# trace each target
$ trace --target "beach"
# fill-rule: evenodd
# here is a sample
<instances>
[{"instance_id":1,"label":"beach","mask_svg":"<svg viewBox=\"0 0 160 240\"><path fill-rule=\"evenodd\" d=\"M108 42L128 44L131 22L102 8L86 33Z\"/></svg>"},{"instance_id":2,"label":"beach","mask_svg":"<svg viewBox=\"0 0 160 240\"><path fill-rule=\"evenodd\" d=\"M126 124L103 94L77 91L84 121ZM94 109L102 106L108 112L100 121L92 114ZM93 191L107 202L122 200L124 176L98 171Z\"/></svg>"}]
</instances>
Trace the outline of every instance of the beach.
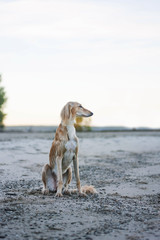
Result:
<instances>
[{"instance_id":1,"label":"beach","mask_svg":"<svg viewBox=\"0 0 160 240\"><path fill-rule=\"evenodd\" d=\"M20 132L4 132L0 133L0 238L9 240L30 239L72 239L86 239L101 240L105 239L114 240L160 240L160 167L160 132L152 131L144 132L132 131L130 132L90 132L78 133L79 141L79 164L81 185L94 185L98 193L95 195L89 195L86 197L80 197L76 194L68 195L64 195L60 198L56 198L55 194L43 195L41 192L42 188L41 173L43 165L48 163L50 149L55 132ZM75 188L76 184L73 172L73 177L70 188Z\"/></svg>"}]
</instances>

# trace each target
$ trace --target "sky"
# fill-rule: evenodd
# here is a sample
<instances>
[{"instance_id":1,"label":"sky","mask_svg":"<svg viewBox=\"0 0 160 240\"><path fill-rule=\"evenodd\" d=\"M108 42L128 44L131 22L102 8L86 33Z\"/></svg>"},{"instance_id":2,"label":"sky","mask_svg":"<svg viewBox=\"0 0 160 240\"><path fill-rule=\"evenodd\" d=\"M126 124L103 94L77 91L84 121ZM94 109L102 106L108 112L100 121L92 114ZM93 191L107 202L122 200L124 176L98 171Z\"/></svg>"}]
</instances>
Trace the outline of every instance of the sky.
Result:
<instances>
[{"instance_id":1,"label":"sky","mask_svg":"<svg viewBox=\"0 0 160 240\"><path fill-rule=\"evenodd\" d=\"M63 106L69 101L78 101L86 108L93 112L92 126L122 126L135 127L142 126L155 128L160 127L160 0L154 0L41 0L0 0L0 73L2 77L2 84L5 88L8 100L4 110L7 114L5 125L57 125L60 121L60 112Z\"/></svg>"}]
</instances>

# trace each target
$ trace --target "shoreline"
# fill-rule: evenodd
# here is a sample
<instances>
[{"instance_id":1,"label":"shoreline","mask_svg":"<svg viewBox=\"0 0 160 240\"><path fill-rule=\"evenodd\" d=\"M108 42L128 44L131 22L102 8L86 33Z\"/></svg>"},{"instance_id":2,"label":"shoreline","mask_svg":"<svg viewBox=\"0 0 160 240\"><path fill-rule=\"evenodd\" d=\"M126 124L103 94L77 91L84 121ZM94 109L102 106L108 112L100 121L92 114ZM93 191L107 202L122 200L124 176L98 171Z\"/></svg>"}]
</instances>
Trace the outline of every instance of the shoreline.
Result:
<instances>
[{"instance_id":1,"label":"shoreline","mask_svg":"<svg viewBox=\"0 0 160 240\"><path fill-rule=\"evenodd\" d=\"M76 130L78 132L96 132L94 133L101 132L116 132L114 133L123 132L160 132L160 128L156 128L140 127L119 127L102 127L82 126L82 128L80 131ZM58 126L33 126L27 125L29 126L7 126L3 128L0 128L0 133L6 132L7 133L46 133L55 132Z\"/></svg>"}]
</instances>

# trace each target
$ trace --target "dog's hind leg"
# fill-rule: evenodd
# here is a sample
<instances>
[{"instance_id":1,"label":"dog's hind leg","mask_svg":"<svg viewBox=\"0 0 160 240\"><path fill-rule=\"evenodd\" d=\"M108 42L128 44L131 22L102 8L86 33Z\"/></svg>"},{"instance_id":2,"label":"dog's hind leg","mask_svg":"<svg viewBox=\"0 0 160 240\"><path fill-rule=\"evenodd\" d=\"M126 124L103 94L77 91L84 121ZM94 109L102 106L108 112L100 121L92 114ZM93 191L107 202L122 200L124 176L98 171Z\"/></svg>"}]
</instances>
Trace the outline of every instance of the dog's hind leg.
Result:
<instances>
[{"instance_id":1,"label":"dog's hind leg","mask_svg":"<svg viewBox=\"0 0 160 240\"><path fill-rule=\"evenodd\" d=\"M43 186L42 193L44 194L48 194L49 192L50 191L55 192L57 189L57 178L56 174L52 171L51 167L47 164L45 165L44 166L42 172L42 176Z\"/></svg>"},{"instance_id":2,"label":"dog's hind leg","mask_svg":"<svg viewBox=\"0 0 160 240\"><path fill-rule=\"evenodd\" d=\"M70 166L65 173L63 175L64 188L63 192L65 193L63 194L70 194L71 193L68 189L68 185L70 184L72 177L72 169Z\"/></svg>"}]
</instances>

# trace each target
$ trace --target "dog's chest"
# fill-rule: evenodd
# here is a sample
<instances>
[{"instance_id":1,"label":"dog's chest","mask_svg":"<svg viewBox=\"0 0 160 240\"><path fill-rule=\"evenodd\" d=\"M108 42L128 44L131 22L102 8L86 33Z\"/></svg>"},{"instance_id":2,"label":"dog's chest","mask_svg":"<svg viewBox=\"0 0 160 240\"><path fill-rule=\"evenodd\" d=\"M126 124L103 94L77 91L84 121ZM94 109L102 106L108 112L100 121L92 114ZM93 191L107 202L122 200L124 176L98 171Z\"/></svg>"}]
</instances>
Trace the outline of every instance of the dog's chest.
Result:
<instances>
[{"instance_id":1,"label":"dog's chest","mask_svg":"<svg viewBox=\"0 0 160 240\"><path fill-rule=\"evenodd\" d=\"M72 161L74 156L75 156L77 144L76 141L72 140L69 140L66 144L65 146L66 150L66 152L64 154L63 163L63 167L65 168L70 165Z\"/></svg>"},{"instance_id":2,"label":"dog's chest","mask_svg":"<svg viewBox=\"0 0 160 240\"><path fill-rule=\"evenodd\" d=\"M69 139L65 145L66 150L63 158L62 164L63 172L68 168L72 161L74 156L75 156L77 145L76 137L75 133L75 129L74 126L70 126L68 127L67 127Z\"/></svg>"}]
</instances>

